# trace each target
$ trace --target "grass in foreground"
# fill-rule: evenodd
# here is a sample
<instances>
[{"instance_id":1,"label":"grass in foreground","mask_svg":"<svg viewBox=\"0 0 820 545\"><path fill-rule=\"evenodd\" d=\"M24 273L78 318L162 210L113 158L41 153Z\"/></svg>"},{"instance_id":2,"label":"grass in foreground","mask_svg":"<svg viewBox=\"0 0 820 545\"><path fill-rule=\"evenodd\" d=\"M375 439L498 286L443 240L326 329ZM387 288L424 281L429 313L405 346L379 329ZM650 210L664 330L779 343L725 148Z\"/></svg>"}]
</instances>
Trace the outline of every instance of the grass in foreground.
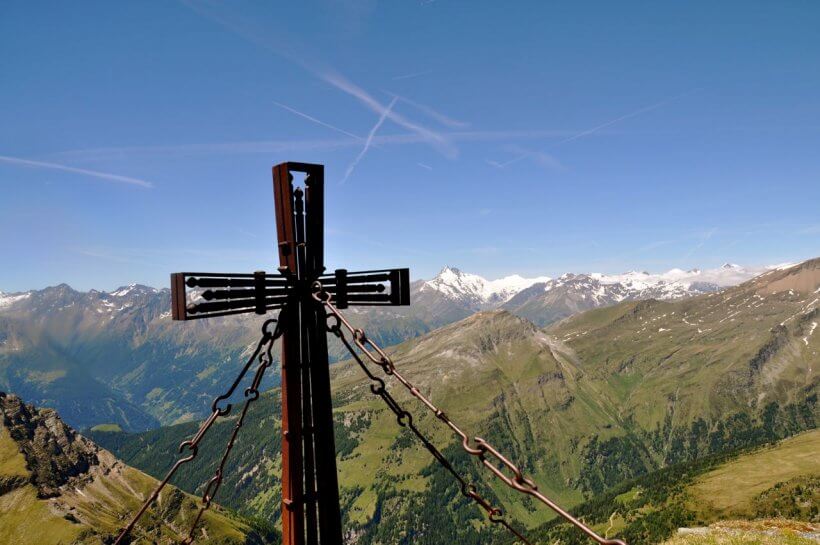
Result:
<instances>
[{"instance_id":1,"label":"grass in foreground","mask_svg":"<svg viewBox=\"0 0 820 545\"><path fill-rule=\"evenodd\" d=\"M817 539L812 537L817 535L820 528L806 523L784 519L764 519L749 521L724 521L705 528L686 529L685 533L680 533L666 541L663 545L817 545Z\"/></svg>"},{"instance_id":2,"label":"grass in foreground","mask_svg":"<svg viewBox=\"0 0 820 545\"><path fill-rule=\"evenodd\" d=\"M719 513L738 513L749 510L755 497L780 482L786 481L798 475L811 475L820 474L820 458L817 454L820 450L820 430L812 430L732 461L704 475L693 484L690 491L697 504L703 507L708 506L708 511Z\"/></svg>"}]
</instances>

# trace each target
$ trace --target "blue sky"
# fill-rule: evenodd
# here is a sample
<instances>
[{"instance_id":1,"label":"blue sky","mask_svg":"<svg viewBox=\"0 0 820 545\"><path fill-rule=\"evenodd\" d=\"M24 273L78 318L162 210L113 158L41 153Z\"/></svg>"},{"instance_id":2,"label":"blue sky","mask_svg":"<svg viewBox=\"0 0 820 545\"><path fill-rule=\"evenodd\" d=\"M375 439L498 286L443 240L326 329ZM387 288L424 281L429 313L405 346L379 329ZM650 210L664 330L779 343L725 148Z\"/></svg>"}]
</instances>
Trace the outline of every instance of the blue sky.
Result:
<instances>
[{"instance_id":1,"label":"blue sky","mask_svg":"<svg viewBox=\"0 0 820 545\"><path fill-rule=\"evenodd\" d=\"M325 163L327 176L327 265L366 268L409 265L415 277L431 277L445 263L490 277L588 271L615 272L793 261L820 255L820 9L817 2L569 2L337 1L307 2L23 2L4 5L0 31L0 291L17 291L65 282L77 287L109 289L132 281L164 287L170 272L182 270L247 271L276 268L270 166L285 160Z\"/></svg>"}]
</instances>

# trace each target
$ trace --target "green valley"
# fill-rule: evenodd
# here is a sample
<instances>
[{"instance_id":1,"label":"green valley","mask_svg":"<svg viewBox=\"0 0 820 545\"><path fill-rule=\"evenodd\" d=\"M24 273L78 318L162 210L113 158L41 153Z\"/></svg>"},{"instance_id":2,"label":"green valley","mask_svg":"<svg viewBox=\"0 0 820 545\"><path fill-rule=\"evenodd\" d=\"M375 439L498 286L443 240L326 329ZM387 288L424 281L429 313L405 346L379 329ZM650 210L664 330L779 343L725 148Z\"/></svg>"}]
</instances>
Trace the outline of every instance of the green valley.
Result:
<instances>
[{"instance_id":1,"label":"green valley","mask_svg":"<svg viewBox=\"0 0 820 545\"><path fill-rule=\"evenodd\" d=\"M544 491L566 506L574 506L598 524L609 523L614 490L623 502L643 512L618 533L636 543L652 543L690 522L691 510L677 501L656 509L643 509L653 497L625 484L644 477L676 492L689 474L688 464L713 464L729 453L773 442L816 427L819 418L817 398L819 336L813 335L820 284L820 259L773 271L735 288L674 302L642 301L589 311L544 329L504 311L485 311L392 348L391 353L403 373L470 434L484 437L522 466ZM445 538L460 543L504 542L505 536L487 526L478 510L459 497L455 486L373 395L360 370L350 361L332 366L340 475L346 527L358 544L395 543L440 543ZM255 406L239 439L245 447L233 458L219 501L244 513L277 521L279 500L279 397L274 390ZM387 380L393 394L415 414L417 424L492 501L503 506L510 518L529 528L547 528L553 523L550 511L518 496L482 471L460 450L449 432L394 382ZM196 429L194 424L185 424L137 434L94 432L91 436L129 463L155 476L162 474L173 461L178 443ZM232 424L229 419L213 428L212 444L202 449L198 466L184 469L174 483L196 494L209 477Z\"/></svg>"}]
</instances>

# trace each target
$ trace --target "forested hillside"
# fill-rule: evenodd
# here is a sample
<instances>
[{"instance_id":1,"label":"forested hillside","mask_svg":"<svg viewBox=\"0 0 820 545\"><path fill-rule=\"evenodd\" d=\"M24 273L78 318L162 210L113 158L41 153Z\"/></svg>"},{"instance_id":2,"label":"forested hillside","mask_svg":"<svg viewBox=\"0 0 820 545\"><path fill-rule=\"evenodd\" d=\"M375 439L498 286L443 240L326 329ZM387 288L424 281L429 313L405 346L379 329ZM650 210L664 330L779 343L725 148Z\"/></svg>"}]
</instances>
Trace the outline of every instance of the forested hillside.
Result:
<instances>
[{"instance_id":1,"label":"forested hillside","mask_svg":"<svg viewBox=\"0 0 820 545\"><path fill-rule=\"evenodd\" d=\"M817 388L818 341L813 334L820 286L820 261L816 260L771 273L735 288L678 302L631 302L583 314L544 330L503 311L483 312L396 347L391 353L404 373L471 434L486 438L519 463L544 491L570 507L622 483L661 468L776 440L816 427L818 419ZM478 542L483 532L480 513L458 497L455 487L408 434L399 431L394 417L374 398L359 369L347 361L333 368L334 400L346 523L362 543L378 543L387 531L396 542L425 539L417 534L419 524L447 527L454 520L474 522L456 527L465 543ZM233 462L222 502L273 520L278 516L279 440L278 393L273 392L254 408L240 440L247 445ZM552 514L528 500L523 501L496 480L481 472L459 449L446 429L388 378L396 397L413 409L418 425L513 518L532 528L548 521ZM171 463L177 443L196 427L189 424L135 435L94 434L127 461L157 476ZM202 451L201 463L175 481L186 490L196 491L206 482L220 447L214 446ZM215 427L215 434L224 440L232 424L228 421Z\"/></svg>"}]
</instances>

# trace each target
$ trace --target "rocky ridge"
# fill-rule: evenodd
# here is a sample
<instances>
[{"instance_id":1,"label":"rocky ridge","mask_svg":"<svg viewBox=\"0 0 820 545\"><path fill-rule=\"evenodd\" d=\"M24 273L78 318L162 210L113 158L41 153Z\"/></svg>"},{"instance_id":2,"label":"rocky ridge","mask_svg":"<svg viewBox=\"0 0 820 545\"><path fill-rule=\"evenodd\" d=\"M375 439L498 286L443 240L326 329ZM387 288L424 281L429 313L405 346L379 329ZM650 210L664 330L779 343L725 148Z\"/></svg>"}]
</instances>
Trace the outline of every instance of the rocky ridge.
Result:
<instances>
[{"instance_id":1,"label":"rocky ridge","mask_svg":"<svg viewBox=\"0 0 820 545\"><path fill-rule=\"evenodd\" d=\"M35 409L34 406L25 404L19 397L0 392L0 412L5 426L10 436L18 445L25 458L32 482L37 488L39 497L44 498L60 495L59 488L88 474L91 468L100 464L99 448L66 425L53 409Z\"/></svg>"},{"instance_id":2,"label":"rocky ridge","mask_svg":"<svg viewBox=\"0 0 820 545\"><path fill-rule=\"evenodd\" d=\"M0 545L44 545L68 543L75 545L100 545L111 542L125 522L137 509L157 484L156 480L130 467L64 423L56 411L28 405L15 395L0 393ZM133 532L139 542L176 543L187 533L187 527L199 506L196 500L174 487L167 487ZM228 518L219 506L214 506L205 516L198 542L225 545L265 545L275 538L269 532L259 532L240 519Z\"/></svg>"}]
</instances>

